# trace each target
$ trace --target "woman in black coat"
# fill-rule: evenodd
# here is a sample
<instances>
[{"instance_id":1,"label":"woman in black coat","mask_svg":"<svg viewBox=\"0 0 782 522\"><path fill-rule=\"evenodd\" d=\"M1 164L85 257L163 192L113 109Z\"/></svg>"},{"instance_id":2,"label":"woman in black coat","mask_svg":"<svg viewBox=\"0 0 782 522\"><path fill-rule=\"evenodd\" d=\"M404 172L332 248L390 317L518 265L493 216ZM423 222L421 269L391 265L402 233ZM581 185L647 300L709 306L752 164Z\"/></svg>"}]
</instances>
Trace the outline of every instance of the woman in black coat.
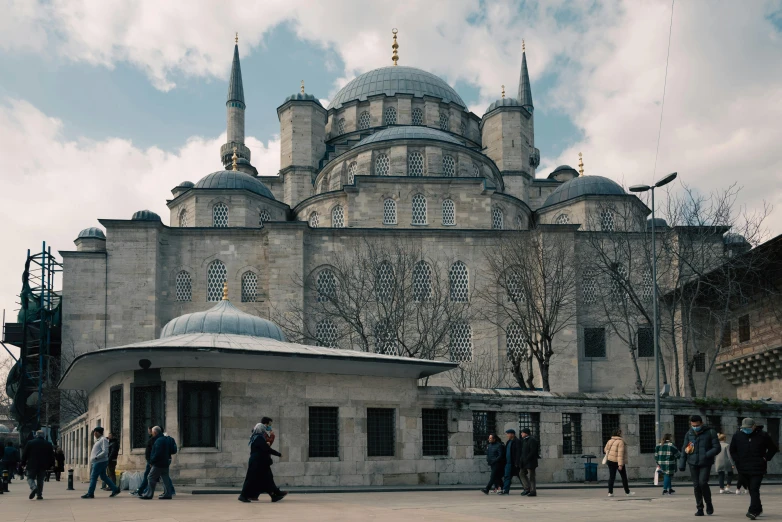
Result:
<instances>
[{"instance_id":1,"label":"woman in black coat","mask_svg":"<svg viewBox=\"0 0 782 522\"><path fill-rule=\"evenodd\" d=\"M260 423L254 430L249 444L251 451L246 476L241 493L237 500L244 502L257 499L262 492L270 495L272 502L276 502L282 499L288 493L282 491L276 486L271 469L273 455L281 457L280 453L270 447L263 435L264 427L259 429Z\"/></svg>"},{"instance_id":2,"label":"woman in black coat","mask_svg":"<svg viewBox=\"0 0 782 522\"><path fill-rule=\"evenodd\" d=\"M488 438L488 444L486 450L486 454L487 462L490 467L490 477L487 486L481 490L484 494L488 494L490 489L496 492L502 489L503 485L505 461L505 447L495 434L490 434Z\"/></svg>"}]
</instances>

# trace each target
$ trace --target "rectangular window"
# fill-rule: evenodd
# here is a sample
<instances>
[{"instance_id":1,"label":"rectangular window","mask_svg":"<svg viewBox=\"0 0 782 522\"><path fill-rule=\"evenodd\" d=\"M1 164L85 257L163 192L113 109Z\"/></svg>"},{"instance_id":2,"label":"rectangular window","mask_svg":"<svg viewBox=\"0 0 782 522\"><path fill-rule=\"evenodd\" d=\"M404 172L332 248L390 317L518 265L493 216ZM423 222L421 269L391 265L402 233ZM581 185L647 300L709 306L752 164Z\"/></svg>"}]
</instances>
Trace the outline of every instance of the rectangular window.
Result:
<instances>
[{"instance_id":1,"label":"rectangular window","mask_svg":"<svg viewBox=\"0 0 782 522\"><path fill-rule=\"evenodd\" d=\"M602 450L613 435L616 430L619 429L620 419L620 414L602 414Z\"/></svg>"},{"instance_id":2,"label":"rectangular window","mask_svg":"<svg viewBox=\"0 0 782 522\"><path fill-rule=\"evenodd\" d=\"M480 411L473 411L473 437L474 455L486 455L486 450L488 443L488 434L495 434L496 426L496 412Z\"/></svg>"},{"instance_id":3,"label":"rectangular window","mask_svg":"<svg viewBox=\"0 0 782 522\"><path fill-rule=\"evenodd\" d=\"M606 357L605 328L584 328L584 353L585 357L600 358Z\"/></svg>"},{"instance_id":4,"label":"rectangular window","mask_svg":"<svg viewBox=\"0 0 782 522\"><path fill-rule=\"evenodd\" d=\"M746 314L738 318L739 340L740 343L746 342L750 340L750 321L749 316L750 315Z\"/></svg>"},{"instance_id":5,"label":"rectangular window","mask_svg":"<svg viewBox=\"0 0 782 522\"><path fill-rule=\"evenodd\" d=\"M444 409L422 409L422 430L423 456L448 456L448 410Z\"/></svg>"},{"instance_id":6,"label":"rectangular window","mask_svg":"<svg viewBox=\"0 0 782 522\"><path fill-rule=\"evenodd\" d=\"M367 408L367 454L370 457L387 456L395 456L395 410L384 408Z\"/></svg>"},{"instance_id":7,"label":"rectangular window","mask_svg":"<svg viewBox=\"0 0 782 522\"><path fill-rule=\"evenodd\" d=\"M640 450L641 454L648 453L654 453L656 442L655 415L647 415L639 415L639 428Z\"/></svg>"},{"instance_id":8,"label":"rectangular window","mask_svg":"<svg viewBox=\"0 0 782 522\"><path fill-rule=\"evenodd\" d=\"M531 430L531 435L541 443L540 420L540 413L536 412L523 412L519 414L519 434L522 429L527 428Z\"/></svg>"},{"instance_id":9,"label":"rectangular window","mask_svg":"<svg viewBox=\"0 0 782 522\"><path fill-rule=\"evenodd\" d=\"M654 348L653 329L650 327L639 327L637 334L638 357L654 357Z\"/></svg>"},{"instance_id":10,"label":"rectangular window","mask_svg":"<svg viewBox=\"0 0 782 522\"><path fill-rule=\"evenodd\" d=\"M217 447L217 435L219 419L219 383L213 382L179 382L179 416L181 443L183 447L204 447L213 448Z\"/></svg>"},{"instance_id":11,"label":"rectangular window","mask_svg":"<svg viewBox=\"0 0 782 522\"><path fill-rule=\"evenodd\" d=\"M132 416L131 420L132 428L131 438L132 448L145 448L149 437L148 433L148 429L153 426L159 426L164 427L164 415L163 392L162 385L155 385L151 386L132 386Z\"/></svg>"},{"instance_id":12,"label":"rectangular window","mask_svg":"<svg viewBox=\"0 0 782 522\"><path fill-rule=\"evenodd\" d=\"M690 428L689 416L685 415L674 415L674 436L675 444L677 448L682 448L684 438L687 432Z\"/></svg>"},{"instance_id":13,"label":"rectangular window","mask_svg":"<svg viewBox=\"0 0 782 522\"><path fill-rule=\"evenodd\" d=\"M563 454L568 455L577 455L582 453L582 441L581 418L581 414L571 413L562 413L562 420L563 442Z\"/></svg>"},{"instance_id":14,"label":"rectangular window","mask_svg":"<svg viewBox=\"0 0 782 522\"><path fill-rule=\"evenodd\" d=\"M339 438L338 415L338 407L309 407L309 457L314 458L339 457Z\"/></svg>"},{"instance_id":15,"label":"rectangular window","mask_svg":"<svg viewBox=\"0 0 782 522\"><path fill-rule=\"evenodd\" d=\"M707 415L706 419L708 426L714 429L719 433L723 433L722 429L721 416L717 415Z\"/></svg>"},{"instance_id":16,"label":"rectangular window","mask_svg":"<svg viewBox=\"0 0 782 522\"><path fill-rule=\"evenodd\" d=\"M694 355L694 368L695 372L702 373L706 371L706 357L705 353L699 352Z\"/></svg>"},{"instance_id":17,"label":"rectangular window","mask_svg":"<svg viewBox=\"0 0 782 522\"><path fill-rule=\"evenodd\" d=\"M110 412L110 422L109 431L118 439L122 436L123 404L123 389L121 385L110 389L110 404L109 408Z\"/></svg>"},{"instance_id":18,"label":"rectangular window","mask_svg":"<svg viewBox=\"0 0 782 522\"><path fill-rule=\"evenodd\" d=\"M779 448L780 428L780 418L767 418L767 423L766 430L773 441Z\"/></svg>"},{"instance_id":19,"label":"rectangular window","mask_svg":"<svg viewBox=\"0 0 782 522\"><path fill-rule=\"evenodd\" d=\"M722 334L721 343L721 347L726 348L732 346L732 339L731 322L728 321L724 326Z\"/></svg>"}]
</instances>

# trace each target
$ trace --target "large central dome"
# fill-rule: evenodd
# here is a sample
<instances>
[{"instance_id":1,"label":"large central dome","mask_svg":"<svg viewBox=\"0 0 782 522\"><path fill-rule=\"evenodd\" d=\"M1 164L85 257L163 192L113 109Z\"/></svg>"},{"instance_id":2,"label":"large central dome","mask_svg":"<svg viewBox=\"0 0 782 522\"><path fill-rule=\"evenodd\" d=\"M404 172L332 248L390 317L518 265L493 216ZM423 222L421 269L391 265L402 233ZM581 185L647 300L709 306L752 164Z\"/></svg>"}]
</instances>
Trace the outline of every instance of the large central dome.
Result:
<instances>
[{"instance_id":1,"label":"large central dome","mask_svg":"<svg viewBox=\"0 0 782 522\"><path fill-rule=\"evenodd\" d=\"M352 101L366 101L368 96L383 94L390 96L398 94L409 94L417 97L430 96L438 98L446 102L452 102L466 108L466 104L451 86L438 77L428 72L413 67L391 66L373 70L359 76L351 81L339 91L329 105L328 109L338 109L345 103Z\"/></svg>"}]
</instances>

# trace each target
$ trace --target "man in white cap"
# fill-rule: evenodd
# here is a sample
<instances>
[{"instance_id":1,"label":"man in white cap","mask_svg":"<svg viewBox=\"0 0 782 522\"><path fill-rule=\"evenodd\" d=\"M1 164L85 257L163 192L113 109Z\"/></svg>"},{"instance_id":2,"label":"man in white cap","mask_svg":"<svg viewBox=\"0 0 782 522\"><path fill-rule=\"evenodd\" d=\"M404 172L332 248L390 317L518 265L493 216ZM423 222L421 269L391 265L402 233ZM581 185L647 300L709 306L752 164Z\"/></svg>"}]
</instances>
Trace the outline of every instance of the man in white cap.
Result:
<instances>
[{"instance_id":1,"label":"man in white cap","mask_svg":"<svg viewBox=\"0 0 782 522\"><path fill-rule=\"evenodd\" d=\"M753 418L744 418L740 429L733 437L729 448L739 475L739 479L750 492L750 505L746 517L755 520L763 511L759 491L763 477L767 471L767 463L779 450L769 435L763 431L762 426L757 426Z\"/></svg>"}]
</instances>

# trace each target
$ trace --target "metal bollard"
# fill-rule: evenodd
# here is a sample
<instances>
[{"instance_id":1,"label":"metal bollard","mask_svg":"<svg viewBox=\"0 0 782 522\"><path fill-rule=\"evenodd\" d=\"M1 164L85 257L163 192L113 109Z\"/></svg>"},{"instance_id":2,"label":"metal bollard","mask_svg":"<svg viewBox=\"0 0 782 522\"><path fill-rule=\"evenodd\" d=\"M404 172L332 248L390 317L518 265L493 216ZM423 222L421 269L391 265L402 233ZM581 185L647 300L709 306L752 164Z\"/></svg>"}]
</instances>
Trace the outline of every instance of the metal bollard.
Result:
<instances>
[{"instance_id":1,"label":"metal bollard","mask_svg":"<svg viewBox=\"0 0 782 522\"><path fill-rule=\"evenodd\" d=\"M2 480L0 480L0 493L8 492L9 474L9 470L5 469L4 469L2 473Z\"/></svg>"},{"instance_id":2,"label":"metal bollard","mask_svg":"<svg viewBox=\"0 0 782 522\"><path fill-rule=\"evenodd\" d=\"M68 481L67 490L72 491L70 490L74 490L73 483L73 478L74 470L70 469L68 471Z\"/></svg>"}]
</instances>

